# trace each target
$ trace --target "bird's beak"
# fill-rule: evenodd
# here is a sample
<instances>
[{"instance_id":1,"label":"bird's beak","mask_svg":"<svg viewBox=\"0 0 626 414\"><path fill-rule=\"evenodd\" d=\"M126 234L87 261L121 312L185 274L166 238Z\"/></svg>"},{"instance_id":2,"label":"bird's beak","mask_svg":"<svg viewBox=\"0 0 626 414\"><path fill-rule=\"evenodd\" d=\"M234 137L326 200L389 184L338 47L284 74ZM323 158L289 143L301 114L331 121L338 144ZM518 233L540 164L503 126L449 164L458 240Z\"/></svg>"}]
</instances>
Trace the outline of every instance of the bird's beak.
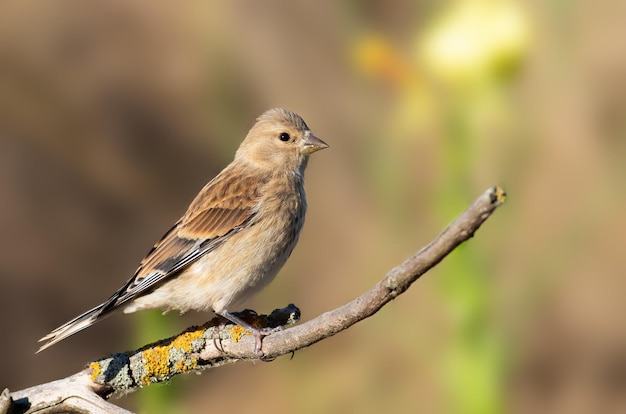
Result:
<instances>
[{"instance_id":1,"label":"bird's beak","mask_svg":"<svg viewBox=\"0 0 626 414\"><path fill-rule=\"evenodd\" d=\"M303 142L302 153L307 155L315 152L330 147L326 143L309 132L306 136Z\"/></svg>"}]
</instances>

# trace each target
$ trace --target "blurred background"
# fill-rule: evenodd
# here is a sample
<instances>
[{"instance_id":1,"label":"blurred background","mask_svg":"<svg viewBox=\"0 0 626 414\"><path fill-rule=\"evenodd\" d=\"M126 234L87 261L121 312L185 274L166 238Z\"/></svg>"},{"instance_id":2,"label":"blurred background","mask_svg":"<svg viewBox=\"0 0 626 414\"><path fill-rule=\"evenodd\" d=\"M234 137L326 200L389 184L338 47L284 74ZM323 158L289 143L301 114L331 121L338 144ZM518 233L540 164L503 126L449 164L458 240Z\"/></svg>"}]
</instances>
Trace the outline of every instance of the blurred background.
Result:
<instances>
[{"instance_id":1,"label":"blurred background","mask_svg":"<svg viewBox=\"0 0 626 414\"><path fill-rule=\"evenodd\" d=\"M503 0L290 2L271 1L185 2L147 1L0 1L0 324L0 386L16 390L72 374L96 358L168 336L211 315L162 316L158 313L113 317L35 356L38 337L106 299L130 277L144 254L181 214L199 189L227 164L255 118L269 107L285 107L300 113L314 132L332 147L313 156L306 175L310 211L299 245L274 284L246 305L262 313L295 302L307 320L349 301L375 284L386 272L429 241L487 187L501 183L510 199L471 240L379 313L341 334L274 362L228 366L145 389L115 402L139 413L238 412L320 413L333 412L516 413L613 413L626 412L626 278L624 274L626 235L626 50L619 39L626 37L626 3L618 0L544 2Z\"/></svg>"}]
</instances>

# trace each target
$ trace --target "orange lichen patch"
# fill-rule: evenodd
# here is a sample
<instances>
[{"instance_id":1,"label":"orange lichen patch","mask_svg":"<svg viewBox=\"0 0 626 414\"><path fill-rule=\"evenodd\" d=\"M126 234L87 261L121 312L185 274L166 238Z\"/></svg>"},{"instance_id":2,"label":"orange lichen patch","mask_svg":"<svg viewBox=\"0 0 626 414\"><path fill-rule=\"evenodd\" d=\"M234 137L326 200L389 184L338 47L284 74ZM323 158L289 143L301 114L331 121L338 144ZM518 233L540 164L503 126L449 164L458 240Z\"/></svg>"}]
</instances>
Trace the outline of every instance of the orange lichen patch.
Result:
<instances>
[{"instance_id":1,"label":"orange lichen patch","mask_svg":"<svg viewBox=\"0 0 626 414\"><path fill-rule=\"evenodd\" d=\"M147 386L152 380L152 378L159 379L165 378L171 375L169 367L169 351L172 345L167 345L163 346L156 346L150 349L143 350L143 357L146 374L142 378L142 383Z\"/></svg>"},{"instance_id":2,"label":"orange lichen patch","mask_svg":"<svg viewBox=\"0 0 626 414\"><path fill-rule=\"evenodd\" d=\"M90 363L89 366L90 370L91 368L91 372L90 379L95 382L98 376L100 375L101 371L101 365L98 361Z\"/></svg>"},{"instance_id":3,"label":"orange lichen patch","mask_svg":"<svg viewBox=\"0 0 626 414\"><path fill-rule=\"evenodd\" d=\"M506 196L507 198L506 192L500 187L496 187L495 190L495 194L496 200L500 203L504 203L506 200Z\"/></svg>"},{"instance_id":4,"label":"orange lichen patch","mask_svg":"<svg viewBox=\"0 0 626 414\"><path fill-rule=\"evenodd\" d=\"M141 381L144 385L162 380L167 379L176 374L189 371L197 367L197 358L186 358L186 354L193 351L193 341L202 338L205 329L196 329L196 330L184 332L173 339L168 344L154 346L143 351L143 356L145 375L142 376Z\"/></svg>"},{"instance_id":5,"label":"orange lichen patch","mask_svg":"<svg viewBox=\"0 0 626 414\"><path fill-rule=\"evenodd\" d=\"M247 333L246 329L238 325L236 325L229 329L229 331L232 335L232 340L236 343L240 340L243 335Z\"/></svg>"},{"instance_id":6,"label":"orange lichen patch","mask_svg":"<svg viewBox=\"0 0 626 414\"><path fill-rule=\"evenodd\" d=\"M182 350L189 353L192 349L192 344L194 340L202 338L204 333L204 329L197 329L197 330L185 332L180 335L173 340L171 344L172 347Z\"/></svg>"},{"instance_id":7,"label":"orange lichen patch","mask_svg":"<svg viewBox=\"0 0 626 414\"><path fill-rule=\"evenodd\" d=\"M198 366L196 358L192 358L187 360L177 361L174 365L174 369L176 373L184 373L193 370Z\"/></svg>"}]
</instances>

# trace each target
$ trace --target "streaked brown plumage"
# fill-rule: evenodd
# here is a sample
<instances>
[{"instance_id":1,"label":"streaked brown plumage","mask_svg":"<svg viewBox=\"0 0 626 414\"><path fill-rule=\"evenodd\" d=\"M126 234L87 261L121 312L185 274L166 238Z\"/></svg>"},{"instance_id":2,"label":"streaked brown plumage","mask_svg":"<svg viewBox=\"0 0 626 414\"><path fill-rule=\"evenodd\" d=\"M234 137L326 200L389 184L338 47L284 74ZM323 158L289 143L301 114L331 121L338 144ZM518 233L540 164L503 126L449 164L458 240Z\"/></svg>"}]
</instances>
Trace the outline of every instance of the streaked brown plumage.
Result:
<instances>
[{"instance_id":1,"label":"streaked brown plumage","mask_svg":"<svg viewBox=\"0 0 626 414\"><path fill-rule=\"evenodd\" d=\"M151 309L187 311L191 310L212 311L246 327L251 328L228 312L228 308L242 301L271 282L296 245L306 212L306 200L303 185L304 172L310 154L328 146L313 135L300 116L284 109L272 109L260 116L236 152L234 160L201 190L184 215L148 253L131 279L105 302L56 329L39 341L47 341L38 352L91 325L119 309L126 313Z\"/></svg>"}]
</instances>

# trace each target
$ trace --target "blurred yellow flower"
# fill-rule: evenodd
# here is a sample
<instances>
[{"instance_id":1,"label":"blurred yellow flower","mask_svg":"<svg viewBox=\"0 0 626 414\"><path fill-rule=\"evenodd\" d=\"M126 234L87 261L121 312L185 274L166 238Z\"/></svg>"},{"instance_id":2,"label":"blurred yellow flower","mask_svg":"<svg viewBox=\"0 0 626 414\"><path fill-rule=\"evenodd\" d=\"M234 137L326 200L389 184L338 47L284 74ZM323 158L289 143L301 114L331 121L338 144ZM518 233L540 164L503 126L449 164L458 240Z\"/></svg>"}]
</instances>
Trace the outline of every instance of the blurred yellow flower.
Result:
<instances>
[{"instance_id":1,"label":"blurred yellow flower","mask_svg":"<svg viewBox=\"0 0 626 414\"><path fill-rule=\"evenodd\" d=\"M419 38L417 50L424 67L431 75L444 81L455 83L472 83L485 77L506 75L511 69L516 67L525 54L530 41L530 24L524 9L515 1L460 0L445 10Z\"/></svg>"}]
</instances>

